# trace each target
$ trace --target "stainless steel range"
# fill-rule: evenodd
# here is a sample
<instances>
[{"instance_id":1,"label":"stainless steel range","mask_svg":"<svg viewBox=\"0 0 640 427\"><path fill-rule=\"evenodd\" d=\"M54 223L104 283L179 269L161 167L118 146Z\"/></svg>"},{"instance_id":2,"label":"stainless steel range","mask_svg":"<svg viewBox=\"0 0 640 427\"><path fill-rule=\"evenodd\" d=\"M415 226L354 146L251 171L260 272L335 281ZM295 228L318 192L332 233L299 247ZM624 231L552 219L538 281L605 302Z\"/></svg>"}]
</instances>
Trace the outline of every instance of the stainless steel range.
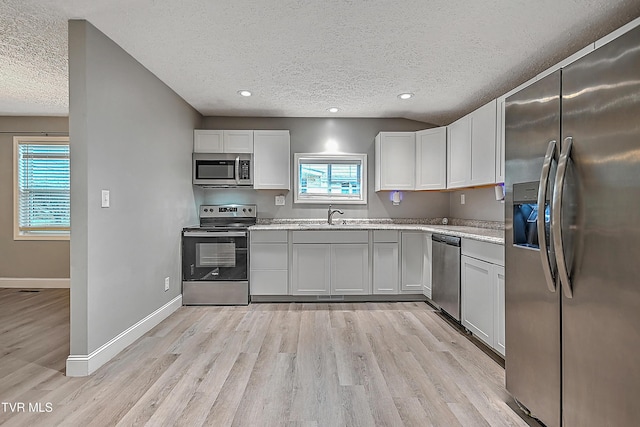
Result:
<instances>
[{"instance_id":1,"label":"stainless steel range","mask_svg":"<svg viewBox=\"0 0 640 427\"><path fill-rule=\"evenodd\" d=\"M183 228L182 252L183 304L188 305L247 305L249 301L249 291L248 272L249 268L248 227L256 223L256 205L200 205L200 227Z\"/></svg>"}]
</instances>

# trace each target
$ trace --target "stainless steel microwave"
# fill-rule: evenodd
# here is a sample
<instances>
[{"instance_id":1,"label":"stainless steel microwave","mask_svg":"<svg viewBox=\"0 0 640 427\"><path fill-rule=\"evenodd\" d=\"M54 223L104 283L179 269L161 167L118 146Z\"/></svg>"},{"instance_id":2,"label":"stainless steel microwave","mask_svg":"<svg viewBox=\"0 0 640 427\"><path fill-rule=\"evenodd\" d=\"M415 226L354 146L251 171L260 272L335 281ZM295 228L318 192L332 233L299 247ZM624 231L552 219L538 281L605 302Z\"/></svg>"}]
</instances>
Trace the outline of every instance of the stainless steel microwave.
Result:
<instances>
[{"instance_id":1,"label":"stainless steel microwave","mask_svg":"<svg viewBox=\"0 0 640 427\"><path fill-rule=\"evenodd\" d=\"M253 155L246 153L233 154L227 153L193 153L193 184L205 187L253 187Z\"/></svg>"}]
</instances>

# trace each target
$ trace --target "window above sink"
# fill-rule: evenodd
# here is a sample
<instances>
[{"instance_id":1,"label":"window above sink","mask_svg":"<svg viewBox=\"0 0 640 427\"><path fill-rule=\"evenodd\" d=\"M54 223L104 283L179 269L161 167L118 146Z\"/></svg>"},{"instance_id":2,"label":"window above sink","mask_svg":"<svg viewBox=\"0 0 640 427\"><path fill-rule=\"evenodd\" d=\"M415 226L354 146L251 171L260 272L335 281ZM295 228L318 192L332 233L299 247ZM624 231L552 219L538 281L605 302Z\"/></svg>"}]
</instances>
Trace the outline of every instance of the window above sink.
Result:
<instances>
[{"instance_id":1,"label":"window above sink","mask_svg":"<svg viewBox=\"0 0 640 427\"><path fill-rule=\"evenodd\" d=\"M337 154L315 153L295 153L295 186L294 203L325 203L348 204L367 204L367 154Z\"/></svg>"}]
</instances>

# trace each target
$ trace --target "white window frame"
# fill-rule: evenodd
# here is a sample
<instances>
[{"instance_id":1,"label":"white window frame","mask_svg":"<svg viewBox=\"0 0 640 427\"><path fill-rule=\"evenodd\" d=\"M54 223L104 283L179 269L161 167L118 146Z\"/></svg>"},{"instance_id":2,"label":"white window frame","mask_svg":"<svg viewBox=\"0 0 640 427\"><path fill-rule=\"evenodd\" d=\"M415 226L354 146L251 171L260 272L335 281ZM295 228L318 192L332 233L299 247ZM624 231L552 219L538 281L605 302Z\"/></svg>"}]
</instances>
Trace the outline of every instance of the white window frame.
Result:
<instances>
[{"instance_id":1,"label":"white window frame","mask_svg":"<svg viewBox=\"0 0 640 427\"><path fill-rule=\"evenodd\" d=\"M316 153L294 153L295 180L294 185L294 203L315 204L329 203L342 204L367 204L367 195L368 191L367 182L367 154L338 154ZM325 161L330 164L333 161L357 161L361 162L361 195L358 197L353 197L334 195L300 193L300 162L309 159L316 161Z\"/></svg>"},{"instance_id":2,"label":"white window frame","mask_svg":"<svg viewBox=\"0 0 640 427\"><path fill-rule=\"evenodd\" d=\"M57 233L48 234L40 232L36 234L24 233L19 230L19 186L18 177L19 145L32 143L35 144L69 145L69 136L60 137L44 136L14 136L13 159L13 167L14 171L13 178L13 194L14 216L14 240L70 240L70 232L65 234Z\"/></svg>"}]
</instances>

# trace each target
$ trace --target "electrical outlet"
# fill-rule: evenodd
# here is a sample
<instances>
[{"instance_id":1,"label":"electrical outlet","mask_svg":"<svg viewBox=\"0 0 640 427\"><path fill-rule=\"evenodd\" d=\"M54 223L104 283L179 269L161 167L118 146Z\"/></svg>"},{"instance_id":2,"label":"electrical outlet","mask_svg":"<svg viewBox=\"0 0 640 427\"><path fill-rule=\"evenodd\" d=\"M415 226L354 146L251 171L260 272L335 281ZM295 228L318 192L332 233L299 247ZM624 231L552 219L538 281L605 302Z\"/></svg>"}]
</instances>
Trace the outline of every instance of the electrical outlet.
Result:
<instances>
[{"instance_id":1,"label":"electrical outlet","mask_svg":"<svg viewBox=\"0 0 640 427\"><path fill-rule=\"evenodd\" d=\"M170 286L170 277L165 277L164 282L164 290L165 292L169 290Z\"/></svg>"},{"instance_id":2,"label":"electrical outlet","mask_svg":"<svg viewBox=\"0 0 640 427\"><path fill-rule=\"evenodd\" d=\"M462 204L463 206L466 202L465 194L461 194L460 199L461 206Z\"/></svg>"},{"instance_id":3,"label":"electrical outlet","mask_svg":"<svg viewBox=\"0 0 640 427\"><path fill-rule=\"evenodd\" d=\"M283 195L279 195L275 196L275 205L278 206L284 206L285 204L285 196Z\"/></svg>"}]
</instances>

